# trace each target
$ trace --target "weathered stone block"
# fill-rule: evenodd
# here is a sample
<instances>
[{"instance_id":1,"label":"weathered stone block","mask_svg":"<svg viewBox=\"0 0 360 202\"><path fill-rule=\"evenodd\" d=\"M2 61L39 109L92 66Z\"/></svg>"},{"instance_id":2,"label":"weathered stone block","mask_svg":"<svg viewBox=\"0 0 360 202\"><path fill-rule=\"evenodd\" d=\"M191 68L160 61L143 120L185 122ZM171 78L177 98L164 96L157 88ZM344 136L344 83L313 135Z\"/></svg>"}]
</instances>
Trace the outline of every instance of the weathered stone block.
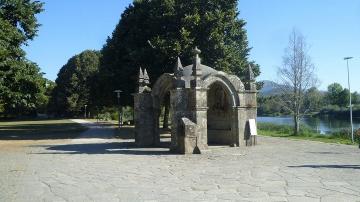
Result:
<instances>
[{"instance_id":1,"label":"weathered stone block","mask_svg":"<svg viewBox=\"0 0 360 202\"><path fill-rule=\"evenodd\" d=\"M197 138L198 138L196 134L196 124L191 121L187 118L181 118L181 126L179 132L179 153L184 154L188 154L199 153L200 151L197 147Z\"/></svg>"},{"instance_id":2,"label":"weathered stone block","mask_svg":"<svg viewBox=\"0 0 360 202\"><path fill-rule=\"evenodd\" d=\"M154 112L152 103L152 97L150 93L139 93L134 95L135 104L134 109L135 118L134 116L135 126L135 141L138 146L151 146L155 144L155 123Z\"/></svg>"}]
</instances>

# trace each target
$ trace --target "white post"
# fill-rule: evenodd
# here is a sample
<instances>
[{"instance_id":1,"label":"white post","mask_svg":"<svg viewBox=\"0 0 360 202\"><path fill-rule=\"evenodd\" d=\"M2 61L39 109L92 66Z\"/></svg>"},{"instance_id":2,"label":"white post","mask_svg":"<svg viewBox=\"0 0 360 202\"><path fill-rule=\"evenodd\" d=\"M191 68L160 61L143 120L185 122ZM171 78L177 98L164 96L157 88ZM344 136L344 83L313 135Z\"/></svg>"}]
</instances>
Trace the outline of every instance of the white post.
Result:
<instances>
[{"instance_id":1,"label":"white post","mask_svg":"<svg viewBox=\"0 0 360 202\"><path fill-rule=\"evenodd\" d=\"M351 93L350 80L349 65L349 59L352 59L352 57L346 57L343 59L347 61L348 80L349 94L350 100L349 102L350 106L349 104L350 110L350 115L351 127L351 131L352 143L354 143L354 135L353 130L354 132L353 124L352 109L352 97Z\"/></svg>"}]
</instances>

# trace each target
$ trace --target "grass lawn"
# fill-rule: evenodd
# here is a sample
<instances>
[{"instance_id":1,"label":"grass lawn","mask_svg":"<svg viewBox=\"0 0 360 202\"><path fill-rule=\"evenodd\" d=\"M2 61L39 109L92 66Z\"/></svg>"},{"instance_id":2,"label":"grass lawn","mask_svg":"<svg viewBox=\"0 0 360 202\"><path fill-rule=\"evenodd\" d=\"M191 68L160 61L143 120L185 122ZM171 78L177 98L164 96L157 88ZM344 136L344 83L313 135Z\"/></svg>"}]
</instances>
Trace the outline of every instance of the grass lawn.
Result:
<instances>
[{"instance_id":1,"label":"grass lawn","mask_svg":"<svg viewBox=\"0 0 360 202\"><path fill-rule=\"evenodd\" d=\"M275 137L282 137L292 139L306 140L323 142L326 143L333 143L342 144L353 145L353 144L350 138L345 134L334 134L324 135L313 132L307 129L304 130L300 132L300 134L296 136L292 134L292 128L288 126L282 126L270 124L258 124L258 131L259 135Z\"/></svg>"},{"instance_id":2,"label":"grass lawn","mask_svg":"<svg viewBox=\"0 0 360 202\"><path fill-rule=\"evenodd\" d=\"M74 138L78 136L82 132L86 130L86 127L82 126L79 124L66 119L57 120L44 120L22 121L0 121L0 140L28 140L51 139L63 139Z\"/></svg>"}]
</instances>

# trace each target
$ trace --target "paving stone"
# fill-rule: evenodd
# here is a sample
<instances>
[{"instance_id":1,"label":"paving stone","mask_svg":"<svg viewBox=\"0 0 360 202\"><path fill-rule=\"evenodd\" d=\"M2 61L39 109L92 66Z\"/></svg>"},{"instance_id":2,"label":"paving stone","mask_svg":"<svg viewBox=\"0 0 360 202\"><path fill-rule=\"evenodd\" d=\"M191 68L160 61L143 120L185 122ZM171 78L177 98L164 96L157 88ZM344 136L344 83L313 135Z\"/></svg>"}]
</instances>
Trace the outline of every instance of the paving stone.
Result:
<instances>
[{"instance_id":1,"label":"paving stone","mask_svg":"<svg viewBox=\"0 0 360 202\"><path fill-rule=\"evenodd\" d=\"M96 133L104 133L104 139L83 138L79 140L1 141L0 142L0 201L143 201L322 201L360 201L360 169L356 165L360 165L360 150L354 146L327 144L305 141L296 141L278 138L259 137L259 145L255 147L242 147L238 148L222 147L210 148L205 154L192 156L171 155L166 148L129 148L125 146L130 140L115 139L110 138L113 133L107 128L97 128ZM86 135L100 136L88 131Z\"/></svg>"}]
</instances>

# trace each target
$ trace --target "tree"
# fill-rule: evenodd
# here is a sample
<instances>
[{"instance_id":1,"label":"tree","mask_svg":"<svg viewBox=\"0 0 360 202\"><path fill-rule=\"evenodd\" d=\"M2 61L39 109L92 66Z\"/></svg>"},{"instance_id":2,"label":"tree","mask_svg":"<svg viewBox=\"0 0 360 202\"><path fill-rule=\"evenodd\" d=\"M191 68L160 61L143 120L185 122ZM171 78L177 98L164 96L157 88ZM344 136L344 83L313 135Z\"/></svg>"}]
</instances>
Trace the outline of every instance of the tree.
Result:
<instances>
[{"instance_id":1,"label":"tree","mask_svg":"<svg viewBox=\"0 0 360 202\"><path fill-rule=\"evenodd\" d=\"M69 59L67 63L61 68L55 81L56 85L53 91L49 107L50 111L58 115L65 116L77 116L82 114L85 105L88 105L89 108L93 107L92 100L90 95L91 91L90 87L92 82L93 77L98 73L100 53L97 51L86 50L78 55L76 55Z\"/></svg>"},{"instance_id":2,"label":"tree","mask_svg":"<svg viewBox=\"0 0 360 202\"><path fill-rule=\"evenodd\" d=\"M284 108L278 101L281 97L281 95L273 95L271 96L258 96L258 115L273 116L278 116L283 115L289 113Z\"/></svg>"},{"instance_id":3,"label":"tree","mask_svg":"<svg viewBox=\"0 0 360 202\"><path fill-rule=\"evenodd\" d=\"M309 112L319 112L323 106L324 102L324 93L320 92L316 87L313 87L306 91L304 104L305 108L309 110Z\"/></svg>"},{"instance_id":4,"label":"tree","mask_svg":"<svg viewBox=\"0 0 360 202\"><path fill-rule=\"evenodd\" d=\"M48 106L51 99L52 94L53 90L55 87L55 82L51 81L52 80L45 79L45 86L44 91L38 99L39 105L38 107L37 105L37 112L44 114L47 114L48 112Z\"/></svg>"},{"instance_id":5,"label":"tree","mask_svg":"<svg viewBox=\"0 0 360 202\"><path fill-rule=\"evenodd\" d=\"M341 84L337 83L333 83L328 86L328 91L326 95L328 102L328 104L340 106L338 107L345 107L349 106L350 93L348 89L341 86ZM352 104L359 104L360 102L360 96L357 92L353 92L355 93L352 93Z\"/></svg>"},{"instance_id":6,"label":"tree","mask_svg":"<svg viewBox=\"0 0 360 202\"><path fill-rule=\"evenodd\" d=\"M352 93L352 104L360 104L360 94L359 93L355 91L356 92Z\"/></svg>"},{"instance_id":7,"label":"tree","mask_svg":"<svg viewBox=\"0 0 360 202\"><path fill-rule=\"evenodd\" d=\"M341 95L344 89L343 88L340 83L332 83L327 87L328 91L326 96L327 98L328 104L335 105L340 105L340 104L342 101L342 95Z\"/></svg>"},{"instance_id":8,"label":"tree","mask_svg":"<svg viewBox=\"0 0 360 202\"><path fill-rule=\"evenodd\" d=\"M349 106L350 98L350 93L349 89L345 88L340 92L339 97L338 106L342 107L346 107Z\"/></svg>"},{"instance_id":9,"label":"tree","mask_svg":"<svg viewBox=\"0 0 360 202\"><path fill-rule=\"evenodd\" d=\"M0 103L2 110L5 115L16 115L27 114L36 112L37 107L42 104L43 100L42 98L45 91L45 80L38 66L25 58L25 53L22 49L22 45L27 45L28 40L33 40L36 35L39 26L35 15L41 12L43 4L38 1L22 0L1 0L0 3L0 85Z\"/></svg>"},{"instance_id":10,"label":"tree","mask_svg":"<svg viewBox=\"0 0 360 202\"><path fill-rule=\"evenodd\" d=\"M283 95L281 100L282 104L286 107L293 116L294 122L294 134L297 135L300 129L300 120L302 115L306 113L309 109L304 105L305 97L306 92L312 87L314 87L316 83L316 76L314 73L314 66L308 53L308 47L305 40L304 36L298 31L294 29L290 35L289 39L289 43L284 55L283 60L283 65L279 68L278 73L281 84L279 87Z\"/></svg>"},{"instance_id":11,"label":"tree","mask_svg":"<svg viewBox=\"0 0 360 202\"><path fill-rule=\"evenodd\" d=\"M147 68L152 85L162 73L172 72L177 57L181 57L184 63L189 65L192 61L191 50L197 45L202 51L203 63L216 69L235 74L243 78L248 64L253 63L255 75L259 75L259 66L248 60L249 50L244 20L238 18L239 14L237 10L237 0L222 1L218 0L137 0L124 11L112 35L107 41L101 52L103 56L101 61L100 74L97 80L100 89L103 89L97 97L102 98L102 103L109 105L113 104L114 99L113 90L120 88L124 91L123 96L125 104L132 104L131 93L135 92L136 82L139 66Z\"/></svg>"}]
</instances>

